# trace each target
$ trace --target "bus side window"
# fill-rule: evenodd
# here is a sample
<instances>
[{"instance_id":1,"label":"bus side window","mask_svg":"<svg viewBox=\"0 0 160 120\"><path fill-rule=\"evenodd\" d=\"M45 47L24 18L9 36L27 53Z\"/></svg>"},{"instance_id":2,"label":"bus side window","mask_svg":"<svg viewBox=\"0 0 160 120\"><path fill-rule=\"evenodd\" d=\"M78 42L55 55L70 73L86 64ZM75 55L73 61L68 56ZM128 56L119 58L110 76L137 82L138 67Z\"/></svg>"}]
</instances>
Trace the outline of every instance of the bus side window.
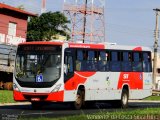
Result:
<instances>
[{"instance_id":1,"label":"bus side window","mask_svg":"<svg viewBox=\"0 0 160 120\"><path fill-rule=\"evenodd\" d=\"M125 52L122 52L122 71L127 72L131 72L132 70L131 56L131 53L127 51L123 51Z\"/></svg>"},{"instance_id":2,"label":"bus side window","mask_svg":"<svg viewBox=\"0 0 160 120\"><path fill-rule=\"evenodd\" d=\"M81 50L77 50L76 53L77 51L76 56L76 69L77 71L81 71L82 69L83 55L83 51Z\"/></svg>"},{"instance_id":3,"label":"bus side window","mask_svg":"<svg viewBox=\"0 0 160 120\"><path fill-rule=\"evenodd\" d=\"M142 72L142 56L140 52L133 52L133 63L132 61L133 67L133 71Z\"/></svg>"},{"instance_id":4,"label":"bus side window","mask_svg":"<svg viewBox=\"0 0 160 120\"><path fill-rule=\"evenodd\" d=\"M73 57L71 56L65 56L65 62L66 68L65 68L67 72L66 74L73 73Z\"/></svg>"},{"instance_id":5,"label":"bus side window","mask_svg":"<svg viewBox=\"0 0 160 120\"><path fill-rule=\"evenodd\" d=\"M100 51L99 54L98 68L99 71L108 71L109 69L109 64L107 60L108 59L108 55L109 53L104 51Z\"/></svg>"},{"instance_id":6,"label":"bus side window","mask_svg":"<svg viewBox=\"0 0 160 120\"><path fill-rule=\"evenodd\" d=\"M67 63L68 71L69 73L73 73L73 57L72 56L68 56L68 65Z\"/></svg>"},{"instance_id":7,"label":"bus side window","mask_svg":"<svg viewBox=\"0 0 160 120\"><path fill-rule=\"evenodd\" d=\"M89 51L88 52L88 58L87 60L88 62L87 61L88 71L97 71L97 57L96 53L98 52L91 50Z\"/></svg>"},{"instance_id":8,"label":"bus side window","mask_svg":"<svg viewBox=\"0 0 160 120\"><path fill-rule=\"evenodd\" d=\"M83 59L81 67L81 71L88 71L88 69L89 69L87 65L88 63L88 51L87 50L83 50Z\"/></svg>"},{"instance_id":9,"label":"bus side window","mask_svg":"<svg viewBox=\"0 0 160 120\"><path fill-rule=\"evenodd\" d=\"M73 75L74 71L73 58L72 54L74 54L72 50L68 49L65 50L64 64L64 73L66 77L65 79L69 78Z\"/></svg>"},{"instance_id":10,"label":"bus side window","mask_svg":"<svg viewBox=\"0 0 160 120\"><path fill-rule=\"evenodd\" d=\"M117 51L112 51L111 54L110 68L110 71L117 72L121 71L121 66L120 55L121 53Z\"/></svg>"},{"instance_id":11,"label":"bus side window","mask_svg":"<svg viewBox=\"0 0 160 120\"><path fill-rule=\"evenodd\" d=\"M152 71L151 66L151 54L148 52L144 52L143 55L143 71L146 72L151 72Z\"/></svg>"}]
</instances>

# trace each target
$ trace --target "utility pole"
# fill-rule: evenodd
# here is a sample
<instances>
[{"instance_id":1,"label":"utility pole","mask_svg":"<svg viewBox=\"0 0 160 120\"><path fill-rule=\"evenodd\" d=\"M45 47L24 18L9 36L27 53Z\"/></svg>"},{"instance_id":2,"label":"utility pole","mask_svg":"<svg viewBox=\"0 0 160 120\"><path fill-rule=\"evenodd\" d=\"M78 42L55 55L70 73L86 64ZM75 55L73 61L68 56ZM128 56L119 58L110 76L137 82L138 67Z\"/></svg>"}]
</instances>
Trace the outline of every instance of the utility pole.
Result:
<instances>
[{"instance_id":1,"label":"utility pole","mask_svg":"<svg viewBox=\"0 0 160 120\"><path fill-rule=\"evenodd\" d=\"M156 81L157 67L157 61L158 47L158 42L159 34L159 30L158 26L160 25L158 25L159 19L159 15L160 9L156 9L158 8L152 10L156 11L156 25L155 30L155 34L154 38L155 36L154 47L154 54L153 69L153 82L152 80L153 85L153 89L157 89Z\"/></svg>"},{"instance_id":2,"label":"utility pole","mask_svg":"<svg viewBox=\"0 0 160 120\"><path fill-rule=\"evenodd\" d=\"M84 17L84 22L83 27L84 25L83 32L83 44L85 42L85 38L86 30L86 21L87 9L87 0L85 0L85 4Z\"/></svg>"}]
</instances>

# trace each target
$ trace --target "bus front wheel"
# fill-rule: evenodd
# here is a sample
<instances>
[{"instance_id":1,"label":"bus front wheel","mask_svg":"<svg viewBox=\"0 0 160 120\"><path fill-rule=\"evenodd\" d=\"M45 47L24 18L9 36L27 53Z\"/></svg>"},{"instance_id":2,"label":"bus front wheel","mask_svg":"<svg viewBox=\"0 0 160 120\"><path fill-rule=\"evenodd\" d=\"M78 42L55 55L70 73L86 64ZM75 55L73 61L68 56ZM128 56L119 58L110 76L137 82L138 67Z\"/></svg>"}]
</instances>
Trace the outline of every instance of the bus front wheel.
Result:
<instances>
[{"instance_id":1,"label":"bus front wheel","mask_svg":"<svg viewBox=\"0 0 160 120\"><path fill-rule=\"evenodd\" d=\"M78 110L82 108L84 104L84 98L85 92L81 90L78 90L75 101L74 101L73 105L74 109Z\"/></svg>"}]
</instances>

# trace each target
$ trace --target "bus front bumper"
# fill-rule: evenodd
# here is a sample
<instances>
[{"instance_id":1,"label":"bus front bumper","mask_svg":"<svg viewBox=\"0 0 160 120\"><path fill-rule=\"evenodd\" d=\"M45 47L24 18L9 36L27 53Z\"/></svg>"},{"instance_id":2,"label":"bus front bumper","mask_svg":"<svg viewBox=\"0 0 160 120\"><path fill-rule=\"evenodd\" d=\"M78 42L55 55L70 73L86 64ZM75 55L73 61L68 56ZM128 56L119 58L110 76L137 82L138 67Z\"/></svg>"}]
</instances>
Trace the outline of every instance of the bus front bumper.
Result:
<instances>
[{"instance_id":1,"label":"bus front bumper","mask_svg":"<svg viewBox=\"0 0 160 120\"><path fill-rule=\"evenodd\" d=\"M64 99L64 91L53 92L49 93L26 93L14 90L13 92L13 96L15 101L44 101L48 102L46 101L50 102L48 101L53 102L51 101L58 102L62 102L64 101L63 97Z\"/></svg>"}]
</instances>

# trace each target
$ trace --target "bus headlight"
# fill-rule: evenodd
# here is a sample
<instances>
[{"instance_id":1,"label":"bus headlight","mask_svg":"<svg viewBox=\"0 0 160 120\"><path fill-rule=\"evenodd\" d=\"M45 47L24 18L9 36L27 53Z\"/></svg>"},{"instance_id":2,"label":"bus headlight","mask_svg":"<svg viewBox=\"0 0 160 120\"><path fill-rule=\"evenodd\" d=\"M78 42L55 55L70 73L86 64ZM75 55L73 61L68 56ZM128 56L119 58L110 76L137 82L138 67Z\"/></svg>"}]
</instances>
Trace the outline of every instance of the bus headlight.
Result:
<instances>
[{"instance_id":1,"label":"bus headlight","mask_svg":"<svg viewBox=\"0 0 160 120\"><path fill-rule=\"evenodd\" d=\"M58 92L62 84L60 84L56 85L56 87L51 91L54 92Z\"/></svg>"},{"instance_id":2,"label":"bus headlight","mask_svg":"<svg viewBox=\"0 0 160 120\"><path fill-rule=\"evenodd\" d=\"M13 90L20 91L16 84L14 82L13 86Z\"/></svg>"}]
</instances>

